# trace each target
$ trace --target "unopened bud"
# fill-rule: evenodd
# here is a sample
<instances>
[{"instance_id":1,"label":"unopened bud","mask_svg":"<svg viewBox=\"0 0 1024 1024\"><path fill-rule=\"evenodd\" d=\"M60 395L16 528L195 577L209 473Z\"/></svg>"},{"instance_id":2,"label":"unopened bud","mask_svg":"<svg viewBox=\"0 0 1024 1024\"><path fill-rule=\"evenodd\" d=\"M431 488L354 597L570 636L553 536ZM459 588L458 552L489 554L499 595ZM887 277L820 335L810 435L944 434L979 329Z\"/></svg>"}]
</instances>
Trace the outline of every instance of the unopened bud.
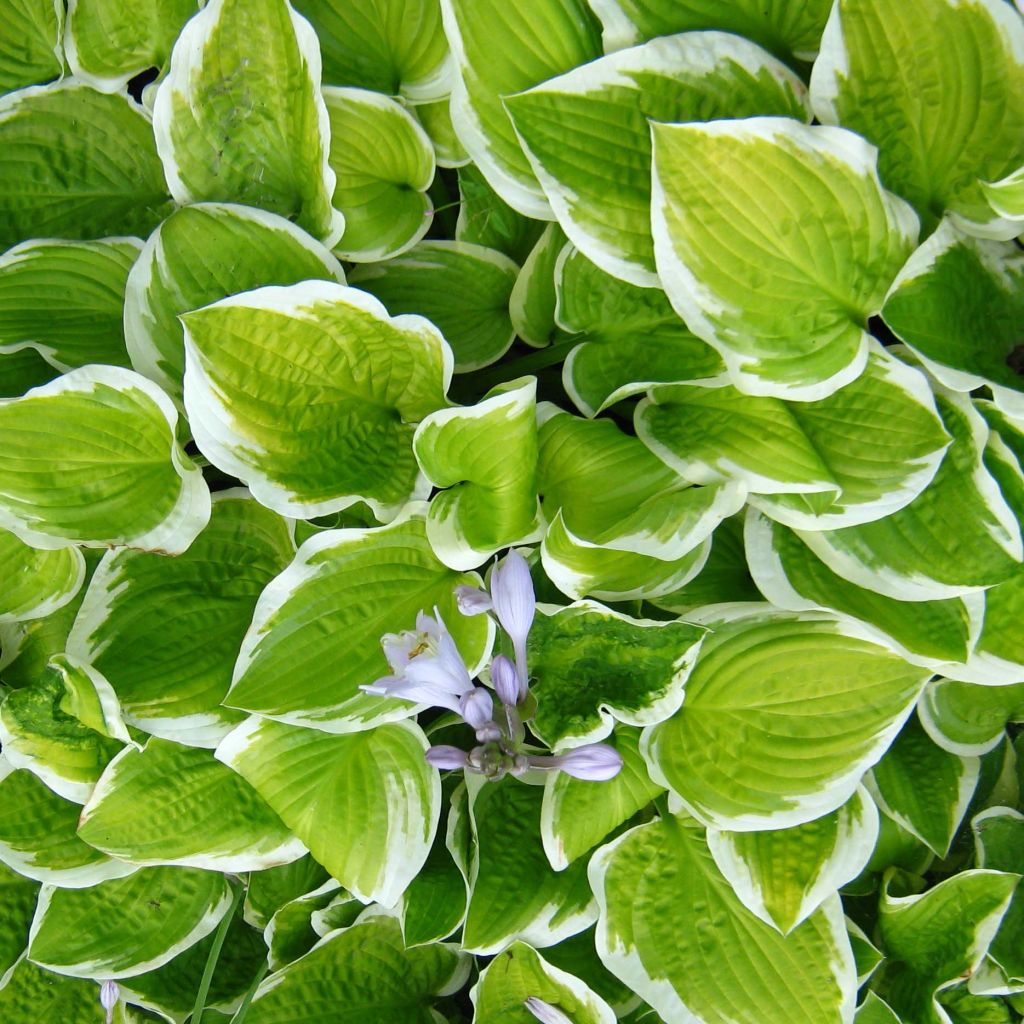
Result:
<instances>
[{"instance_id":1,"label":"unopened bud","mask_svg":"<svg viewBox=\"0 0 1024 1024\"><path fill-rule=\"evenodd\" d=\"M552 1005L536 997L531 996L525 1000L525 1006L541 1024L573 1024L569 1017Z\"/></svg>"},{"instance_id":2,"label":"unopened bud","mask_svg":"<svg viewBox=\"0 0 1024 1024\"><path fill-rule=\"evenodd\" d=\"M509 706L515 706L518 702L520 694L519 689L519 683L515 667L510 659L503 654L499 654L493 660L491 666L491 679L497 694L502 703Z\"/></svg>"},{"instance_id":3,"label":"unopened bud","mask_svg":"<svg viewBox=\"0 0 1024 1024\"><path fill-rule=\"evenodd\" d=\"M476 687L461 697L459 703L460 712L465 721L475 729L479 729L492 722L493 712L493 701L489 692L481 687Z\"/></svg>"},{"instance_id":4,"label":"unopened bud","mask_svg":"<svg viewBox=\"0 0 1024 1024\"><path fill-rule=\"evenodd\" d=\"M107 1024L111 1024L113 1017L113 1012L119 1001L120 995L119 985L114 981L108 980L102 983L100 989L100 1001L101 1005L106 1012L106 1020Z\"/></svg>"},{"instance_id":5,"label":"unopened bud","mask_svg":"<svg viewBox=\"0 0 1024 1024\"><path fill-rule=\"evenodd\" d=\"M441 770L458 770L466 768L469 763L468 754L464 751L451 745L437 745L431 747L426 751L425 756L427 763Z\"/></svg>"}]
</instances>

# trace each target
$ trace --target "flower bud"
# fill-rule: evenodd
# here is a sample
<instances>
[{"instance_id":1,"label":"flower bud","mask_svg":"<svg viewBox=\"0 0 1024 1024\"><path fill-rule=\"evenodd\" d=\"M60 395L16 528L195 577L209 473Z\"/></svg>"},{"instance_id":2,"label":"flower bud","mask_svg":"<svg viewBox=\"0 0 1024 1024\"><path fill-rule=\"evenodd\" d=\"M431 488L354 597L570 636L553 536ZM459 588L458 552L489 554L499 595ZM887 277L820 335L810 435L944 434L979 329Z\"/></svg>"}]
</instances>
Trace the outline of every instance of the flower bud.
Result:
<instances>
[{"instance_id":1,"label":"flower bud","mask_svg":"<svg viewBox=\"0 0 1024 1024\"><path fill-rule=\"evenodd\" d=\"M425 760L432 766L441 770L458 770L466 768L469 763L469 758L465 751L450 745L437 745L429 748L425 754Z\"/></svg>"},{"instance_id":2,"label":"flower bud","mask_svg":"<svg viewBox=\"0 0 1024 1024\"><path fill-rule=\"evenodd\" d=\"M491 679L497 694L503 705L515 706L519 699L519 683L514 665L509 658L499 653L493 660L490 669Z\"/></svg>"},{"instance_id":3,"label":"flower bud","mask_svg":"<svg viewBox=\"0 0 1024 1024\"><path fill-rule=\"evenodd\" d=\"M617 775L622 766L622 758L618 751L608 744L596 743L581 746L560 755L530 755L529 760L531 767L547 769L559 769L576 778L589 781L606 781Z\"/></svg>"},{"instance_id":4,"label":"flower bud","mask_svg":"<svg viewBox=\"0 0 1024 1024\"><path fill-rule=\"evenodd\" d=\"M476 587L468 585L459 585L454 591L458 609L463 616L472 616L490 611L492 607L491 597L484 591Z\"/></svg>"},{"instance_id":5,"label":"flower bud","mask_svg":"<svg viewBox=\"0 0 1024 1024\"><path fill-rule=\"evenodd\" d=\"M461 697L459 703L460 713L466 722L475 729L480 729L492 722L493 710L493 701L489 692L481 687L476 687Z\"/></svg>"},{"instance_id":6,"label":"flower bud","mask_svg":"<svg viewBox=\"0 0 1024 1024\"><path fill-rule=\"evenodd\" d=\"M571 1020L560 1010L541 999L532 996L525 1000L524 1005L541 1024L572 1024Z\"/></svg>"},{"instance_id":7,"label":"flower bud","mask_svg":"<svg viewBox=\"0 0 1024 1024\"><path fill-rule=\"evenodd\" d=\"M100 994L100 1001L101 1005L106 1012L106 1018L107 1024L111 1024L114 1008L116 1007L120 997L120 992L118 984L114 981L108 980L101 983Z\"/></svg>"}]
</instances>

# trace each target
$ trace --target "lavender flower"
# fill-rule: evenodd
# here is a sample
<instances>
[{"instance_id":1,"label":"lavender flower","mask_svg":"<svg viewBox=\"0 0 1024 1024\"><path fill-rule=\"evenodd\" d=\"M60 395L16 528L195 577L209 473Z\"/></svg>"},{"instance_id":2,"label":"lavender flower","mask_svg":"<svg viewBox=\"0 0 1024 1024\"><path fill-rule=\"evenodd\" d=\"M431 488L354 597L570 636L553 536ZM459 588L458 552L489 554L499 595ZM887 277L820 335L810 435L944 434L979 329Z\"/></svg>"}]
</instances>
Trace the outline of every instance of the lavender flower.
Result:
<instances>
[{"instance_id":1,"label":"lavender flower","mask_svg":"<svg viewBox=\"0 0 1024 1024\"><path fill-rule=\"evenodd\" d=\"M554 1006L534 996L525 999L524 1005L541 1024L573 1024L570 1018Z\"/></svg>"},{"instance_id":2,"label":"lavender flower","mask_svg":"<svg viewBox=\"0 0 1024 1024\"><path fill-rule=\"evenodd\" d=\"M514 665L504 654L498 654L491 663L491 679L499 699L506 705L515 706L519 699L519 683Z\"/></svg>"},{"instance_id":3,"label":"lavender flower","mask_svg":"<svg viewBox=\"0 0 1024 1024\"><path fill-rule=\"evenodd\" d=\"M429 748L424 756L428 763L440 770L460 770L469 767L469 757L465 751L450 745L437 745Z\"/></svg>"},{"instance_id":4,"label":"lavender flower","mask_svg":"<svg viewBox=\"0 0 1024 1024\"><path fill-rule=\"evenodd\" d=\"M100 1001L101 1005L106 1012L106 1020L107 1024L111 1024L113 1017L113 1012L118 1003L120 996L120 992L118 984L110 979L101 983L100 994Z\"/></svg>"},{"instance_id":5,"label":"lavender flower","mask_svg":"<svg viewBox=\"0 0 1024 1024\"><path fill-rule=\"evenodd\" d=\"M559 769L576 778L589 781L606 781L616 776L622 767L622 758L618 751L608 744L596 743L578 747L560 755L531 755L528 759L531 767L547 769Z\"/></svg>"}]
</instances>

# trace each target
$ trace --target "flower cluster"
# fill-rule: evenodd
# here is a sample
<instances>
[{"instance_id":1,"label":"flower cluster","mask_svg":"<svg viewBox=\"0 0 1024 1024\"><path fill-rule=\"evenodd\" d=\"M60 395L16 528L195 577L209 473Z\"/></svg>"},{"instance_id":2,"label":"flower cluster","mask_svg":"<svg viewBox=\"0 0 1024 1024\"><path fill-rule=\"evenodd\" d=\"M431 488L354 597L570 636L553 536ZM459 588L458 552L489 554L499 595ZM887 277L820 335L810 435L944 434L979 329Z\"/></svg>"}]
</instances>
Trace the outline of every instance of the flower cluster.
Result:
<instances>
[{"instance_id":1,"label":"flower cluster","mask_svg":"<svg viewBox=\"0 0 1024 1024\"><path fill-rule=\"evenodd\" d=\"M475 684L436 606L433 616L420 612L415 631L384 635L381 642L392 673L362 688L367 692L456 711L475 731L477 745L468 751L449 745L432 746L425 754L429 763L440 769L473 771L495 782L507 774L520 775L531 769L561 770L577 778L602 782L616 776L623 762L617 750L606 744L588 744L558 755L532 753L526 746L524 714L532 703L527 662L527 640L537 607L529 568L521 555L513 550L492 571L489 592L465 585L456 589L457 606L463 615L493 614L512 645L513 659L499 653L490 664L490 680L501 709L497 710L491 689Z\"/></svg>"}]
</instances>

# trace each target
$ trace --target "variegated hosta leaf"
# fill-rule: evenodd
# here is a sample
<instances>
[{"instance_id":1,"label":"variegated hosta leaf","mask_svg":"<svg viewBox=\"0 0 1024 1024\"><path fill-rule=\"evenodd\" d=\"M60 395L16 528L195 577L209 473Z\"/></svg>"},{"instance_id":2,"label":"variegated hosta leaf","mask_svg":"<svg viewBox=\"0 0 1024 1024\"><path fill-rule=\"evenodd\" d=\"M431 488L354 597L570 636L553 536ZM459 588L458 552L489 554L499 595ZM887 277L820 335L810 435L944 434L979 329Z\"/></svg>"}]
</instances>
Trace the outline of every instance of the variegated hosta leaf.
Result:
<instances>
[{"instance_id":1,"label":"variegated hosta leaf","mask_svg":"<svg viewBox=\"0 0 1024 1024\"><path fill-rule=\"evenodd\" d=\"M614 720L633 726L650 726L673 716L683 702L684 687L706 634L704 629L691 623L633 618L590 601L581 601L536 617L529 638L530 670L538 706L532 729L550 747L562 750L603 739L611 733Z\"/></svg>"},{"instance_id":2,"label":"variegated hosta leaf","mask_svg":"<svg viewBox=\"0 0 1024 1024\"><path fill-rule=\"evenodd\" d=\"M583 0L525 0L512 6L499 0L441 0L445 31L458 68L452 88L451 115L456 132L471 157L500 196L513 208L532 218L554 219L543 191L533 173L503 105L503 98L528 88L601 55L598 23ZM501 46L501 40L515 40L515 46Z\"/></svg>"},{"instance_id":3,"label":"variegated hosta leaf","mask_svg":"<svg viewBox=\"0 0 1024 1024\"><path fill-rule=\"evenodd\" d=\"M579 978L595 993L605 1000L620 1018L633 1024L641 1019L647 1024L656 1024L655 1017L642 1018L641 1013L646 1006L634 992L604 966L599 957L595 942L596 926L592 927L544 950L544 958L550 964ZM652 1015L653 1010L647 1009Z\"/></svg>"},{"instance_id":4,"label":"variegated hosta leaf","mask_svg":"<svg viewBox=\"0 0 1024 1024\"><path fill-rule=\"evenodd\" d=\"M251 873L243 906L245 919L249 925L263 932L277 911L290 902L317 889L329 880L327 872L311 855L308 854L292 863Z\"/></svg>"},{"instance_id":5,"label":"variegated hosta leaf","mask_svg":"<svg viewBox=\"0 0 1024 1024\"><path fill-rule=\"evenodd\" d=\"M463 166L469 162L469 157L455 133L450 114L448 97L445 99L417 104L409 109L429 137L434 151L436 162L439 167L452 168Z\"/></svg>"},{"instance_id":6,"label":"variegated hosta leaf","mask_svg":"<svg viewBox=\"0 0 1024 1024\"><path fill-rule=\"evenodd\" d=\"M1010 238L1020 232L1024 218L1001 220L988 204L981 185L1017 171L1024 162L1024 27L1018 14L1000 0L911 0L894 10L883 0L842 0L832 10L812 77L811 94L816 114L823 123L843 124L879 147L879 170L885 185L912 202L930 229L945 210L965 229L983 236Z\"/></svg>"},{"instance_id":7,"label":"variegated hosta leaf","mask_svg":"<svg viewBox=\"0 0 1024 1024\"><path fill-rule=\"evenodd\" d=\"M996 748L1002 740L1007 723L1024 721L1024 681L1014 684L998 686L986 686L946 679L940 679L928 684L922 696L918 710L922 725L934 742L944 749L963 756L980 756Z\"/></svg>"},{"instance_id":8,"label":"variegated hosta leaf","mask_svg":"<svg viewBox=\"0 0 1024 1024\"><path fill-rule=\"evenodd\" d=\"M787 62L812 60L817 52L819 41L830 10L830 0L811 0L795 5L783 0L735 0L727 5L714 0L588 0L603 24L605 49L610 52L646 39L687 31L716 29L752 39Z\"/></svg>"},{"instance_id":9,"label":"variegated hosta leaf","mask_svg":"<svg viewBox=\"0 0 1024 1024\"><path fill-rule=\"evenodd\" d=\"M932 1024L949 1024L949 1018L939 1007L936 995L972 973L982 960L1003 919L1020 876L993 870L967 870L946 879L919 895L895 896L890 893L892 878L888 879L880 903L879 930L887 957L884 976L875 987L903 1020Z\"/></svg>"},{"instance_id":10,"label":"variegated hosta leaf","mask_svg":"<svg viewBox=\"0 0 1024 1024\"><path fill-rule=\"evenodd\" d=\"M1024 380L1016 370L1020 344L1019 324L1024 316L1024 255L1014 243L976 239L959 233L949 220L944 220L937 230L914 252L899 274L881 312L887 324L914 351L942 384L957 391L970 391L988 384L998 403L1013 415L1024 417Z\"/></svg>"},{"instance_id":11,"label":"variegated hosta leaf","mask_svg":"<svg viewBox=\"0 0 1024 1024\"><path fill-rule=\"evenodd\" d=\"M0 402L0 475L4 482L0 500L0 524L34 546L52 550L77 544L93 547L124 545L176 555L186 550L210 517L210 495L201 473L174 439L178 415L172 401L155 385L131 370L95 365L77 369L12 401Z\"/></svg>"},{"instance_id":12,"label":"variegated hosta leaf","mask_svg":"<svg viewBox=\"0 0 1024 1024\"><path fill-rule=\"evenodd\" d=\"M456 240L496 249L521 265L546 227L544 222L523 215L510 207L494 190L474 163L467 163L458 170L459 196L459 211L456 223Z\"/></svg>"},{"instance_id":13,"label":"variegated hosta leaf","mask_svg":"<svg viewBox=\"0 0 1024 1024\"><path fill-rule=\"evenodd\" d=\"M64 46L71 72L79 79L104 92L117 92L125 88L132 77L152 67L164 69L170 57L172 46L183 25L197 10L197 0L72 0L64 35Z\"/></svg>"},{"instance_id":14,"label":"variegated hosta leaf","mask_svg":"<svg viewBox=\"0 0 1024 1024\"><path fill-rule=\"evenodd\" d=\"M189 747L154 737L141 750L127 746L106 768L81 813L78 834L94 848L136 865L176 865L232 872L259 870L301 857L306 849L245 780L216 760L210 751Z\"/></svg>"},{"instance_id":15,"label":"variegated hosta leaf","mask_svg":"<svg viewBox=\"0 0 1024 1024\"><path fill-rule=\"evenodd\" d=\"M169 72L156 93L153 126L158 151L172 195L179 204L210 200L241 202L282 214L331 246L344 229L344 217L330 206L335 176L328 163L329 133L327 113L320 92L320 53L315 31L285 0L213 0L183 28L172 50Z\"/></svg>"},{"instance_id":16,"label":"variegated hosta leaf","mask_svg":"<svg viewBox=\"0 0 1024 1024\"><path fill-rule=\"evenodd\" d=\"M60 974L84 978L127 978L158 968L213 931L230 906L231 898L227 881L221 873L184 868L158 867L141 869L125 878L110 880L84 889L58 889L46 884L41 890L27 955L34 963Z\"/></svg>"},{"instance_id":17,"label":"variegated hosta leaf","mask_svg":"<svg viewBox=\"0 0 1024 1024\"><path fill-rule=\"evenodd\" d=\"M461 373L480 368L498 360L512 344L514 333L509 314L509 301L519 268L501 252L467 242L427 240L398 258L371 266L357 268L350 276L350 283L380 298L392 315L412 313L423 315L438 327L453 350L455 371Z\"/></svg>"},{"instance_id":18,"label":"variegated hosta leaf","mask_svg":"<svg viewBox=\"0 0 1024 1024\"><path fill-rule=\"evenodd\" d=\"M645 764L638 750L639 730L620 725L604 740L620 752L624 765L615 777L599 785L575 778L563 772L552 772L546 780L541 822L541 833L548 862L557 870L562 870L589 851L661 793L662 788L651 781Z\"/></svg>"},{"instance_id":19,"label":"variegated hosta leaf","mask_svg":"<svg viewBox=\"0 0 1024 1024\"><path fill-rule=\"evenodd\" d=\"M689 331L660 288L640 288L606 274L581 253L570 246L563 249L555 270L557 298L555 317L558 327L579 336L580 343L569 354L563 366L563 383L569 396L584 415L590 418L616 402L646 390L651 384L700 381L718 385L726 380L725 369L716 351Z\"/></svg>"},{"instance_id":20,"label":"variegated hosta leaf","mask_svg":"<svg viewBox=\"0 0 1024 1024\"><path fill-rule=\"evenodd\" d=\"M692 618L712 630L687 681L685 705L672 719L646 730L640 745L653 779L679 795L689 810L710 826L736 831L784 828L813 820L840 807L852 795L863 773L881 757L911 711L929 673L858 636L854 629L823 613L786 613L756 605L716 606Z\"/></svg>"},{"instance_id":21,"label":"variegated hosta leaf","mask_svg":"<svg viewBox=\"0 0 1024 1024\"><path fill-rule=\"evenodd\" d=\"M92 363L128 366L123 324L123 310L127 276L140 251L141 243L132 237L83 242L52 240L25 242L0 256L0 352L7 352L27 346L37 349L51 365L62 371ZM59 291L60 302L55 304L52 297Z\"/></svg>"},{"instance_id":22,"label":"variegated hosta leaf","mask_svg":"<svg viewBox=\"0 0 1024 1024\"><path fill-rule=\"evenodd\" d=\"M123 877L135 871L135 866L113 859L88 844L76 835L81 806L59 796L29 771L12 771L0 761L0 861L27 877L63 888L78 888L92 885L107 879ZM0 975L5 966L0 961Z\"/></svg>"},{"instance_id":23,"label":"variegated hosta leaf","mask_svg":"<svg viewBox=\"0 0 1024 1024\"><path fill-rule=\"evenodd\" d=\"M426 524L427 537L437 557L452 569L467 570L478 566L498 550L539 540L543 534L536 491L537 460L536 379L530 376L499 385L474 406L448 408L431 414L417 427L413 447L419 465L433 485L446 489L435 495L430 504Z\"/></svg>"},{"instance_id":24,"label":"variegated hosta leaf","mask_svg":"<svg viewBox=\"0 0 1024 1024\"><path fill-rule=\"evenodd\" d=\"M0 624L42 618L67 605L77 594L85 578L85 560L80 550L74 547L45 550L29 546L16 535L6 530L0 530L0 577L6 581L0 595Z\"/></svg>"},{"instance_id":25,"label":"variegated hosta leaf","mask_svg":"<svg viewBox=\"0 0 1024 1024\"><path fill-rule=\"evenodd\" d=\"M412 451L413 424L443 405L452 369L451 351L435 327L419 316L390 317L380 301L360 290L328 282L309 281L286 288L268 287L227 298L182 317L186 338L185 404L196 443L213 464L247 483L258 500L284 515L303 518L329 514L364 500L378 517L392 518L410 498L425 496L429 488L418 471Z\"/></svg>"},{"instance_id":26,"label":"variegated hosta leaf","mask_svg":"<svg viewBox=\"0 0 1024 1024\"><path fill-rule=\"evenodd\" d=\"M10 981L10 972L22 956L27 946L29 931L35 908L39 886L29 879L4 866L0 866L0 1008L4 1005L3 989Z\"/></svg>"},{"instance_id":27,"label":"variegated hosta leaf","mask_svg":"<svg viewBox=\"0 0 1024 1024\"><path fill-rule=\"evenodd\" d=\"M747 394L806 401L821 400L858 377L865 367L869 348L868 317L878 312L891 282L917 242L918 220L910 206L881 187L875 165L876 150L854 133L830 127L809 127L793 120L767 117L680 125L655 124L652 222L658 273L669 299L692 331L721 352L734 384Z\"/></svg>"},{"instance_id":28,"label":"variegated hosta leaf","mask_svg":"<svg viewBox=\"0 0 1024 1024\"><path fill-rule=\"evenodd\" d=\"M865 789L859 786L852 797L839 808L822 817L786 829L752 832L731 832L710 828L707 832L707 843L716 864L744 906L764 922L788 935L843 885L860 874L867 864L875 847L879 829L878 811Z\"/></svg>"},{"instance_id":29,"label":"variegated hosta leaf","mask_svg":"<svg viewBox=\"0 0 1024 1024\"><path fill-rule=\"evenodd\" d=\"M467 779L469 801L452 808L453 816L468 815L474 839L467 868L469 900L462 936L463 950L482 955L494 954L516 939L541 949L590 927L597 915L583 860L558 873L550 866L543 847L540 832L544 787L508 777L496 785L473 775Z\"/></svg>"},{"instance_id":30,"label":"variegated hosta leaf","mask_svg":"<svg viewBox=\"0 0 1024 1024\"><path fill-rule=\"evenodd\" d=\"M885 518L861 525L826 531L799 531L804 542L833 572L856 585L902 601L931 601L958 597L1004 581L1019 570L1024 551L1019 524L993 476L986 470L982 460L989 432L982 418L963 397L945 391L935 395L947 431L954 439L932 481L914 501Z\"/></svg>"},{"instance_id":31,"label":"variegated hosta leaf","mask_svg":"<svg viewBox=\"0 0 1024 1024\"><path fill-rule=\"evenodd\" d=\"M285 721L338 732L369 728L379 723L409 717L417 706L361 692L359 686L387 674L387 664L380 649L380 638L386 632L413 628L418 612L438 608L474 674L492 647L494 627L488 616L464 617L458 613L453 591L458 584L479 584L479 575L456 573L437 561L425 533L425 504L410 506L399 520L384 528L325 531L305 541L291 565L268 586L258 602L236 666L226 705Z\"/></svg>"},{"instance_id":32,"label":"variegated hosta leaf","mask_svg":"<svg viewBox=\"0 0 1024 1024\"><path fill-rule=\"evenodd\" d=\"M314 278L344 283L344 273L336 258L316 240L283 217L263 210L226 203L203 203L176 209L150 237L128 277L124 308L125 337L133 366L180 400L185 363L184 330L178 316L226 297L265 285L287 285Z\"/></svg>"},{"instance_id":33,"label":"variegated hosta leaf","mask_svg":"<svg viewBox=\"0 0 1024 1024\"><path fill-rule=\"evenodd\" d=\"M447 96L452 72L438 0L296 0L295 8L311 21L319 40L323 63L323 82L330 86L355 86L389 95L400 95L417 104Z\"/></svg>"},{"instance_id":34,"label":"variegated hosta leaf","mask_svg":"<svg viewBox=\"0 0 1024 1024\"><path fill-rule=\"evenodd\" d=\"M0 1012L5 1020L52 1020L70 1024L104 1024L105 1014L99 1001L99 988L94 982L56 976L50 970L44 970L23 959L12 972L8 984L0 990Z\"/></svg>"},{"instance_id":35,"label":"variegated hosta leaf","mask_svg":"<svg viewBox=\"0 0 1024 1024\"><path fill-rule=\"evenodd\" d=\"M19 397L32 388L48 382L58 376L58 371L41 356L36 349L27 345L22 345L0 353L0 398Z\"/></svg>"},{"instance_id":36,"label":"variegated hosta leaf","mask_svg":"<svg viewBox=\"0 0 1024 1024\"><path fill-rule=\"evenodd\" d=\"M63 74L64 66L61 42L65 18L64 5L60 0L1 0L0 5L5 31L0 38L0 94L53 79Z\"/></svg>"},{"instance_id":37,"label":"variegated hosta leaf","mask_svg":"<svg viewBox=\"0 0 1024 1024\"><path fill-rule=\"evenodd\" d=\"M171 209L149 119L126 95L104 95L70 78L62 83L25 89L0 98L0 147L6 156L0 168L0 252L25 238L56 237L89 239L115 235L147 235Z\"/></svg>"},{"instance_id":38,"label":"variegated hosta leaf","mask_svg":"<svg viewBox=\"0 0 1024 1024\"><path fill-rule=\"evenodd\" d=\"M378 1024L435 1024L439 1017L429 1008L436 998L459 989L464 983L470 962L453 947L437 943L405 950L397 920L384 916L370 916L349 928L332 931L305 956L265 979L258 989L246 1017L247 1024L315 1024L332 1018L340 1024L371 1020Z\"/></svg>"},{"instance_id":39,"label":"variegated hosta leaf","mask_svg":"<svg viewBox=\"0 0 1024 1024\"><path fill-rule=\"evenodd\" d=\"M891 647L913 663L935 668L949 662L967 662L983 610L982 598L972 597L925 601L900 601L857 585L839 576L817 557L796 533L750 508L746 516L745 543L748 563L755 582L765 598L778 607L798 611L825 608L854 619L866 626L879 643Z\"/></svg>"},{"instance_id":40,"label":"variegated hosta leaf","mask_svg":"<svg viewBox=\"0 0 1024 1024\"><path fill-rule=\"evenodd\" d=\"M712 859L701 827L690 817L670 817L639 826L598 851L590 863L590 880L601 908L596 941L604 965L655 1008L666 1022L729 1021L745 1024L844 1024L852 1018L857 983L855 966L838 897L832 897L786 937L757 918L742 905Z\"/></svg>"},{"instance_id":41,"label":"variegated hosta leaf","mask_svg":"<svg viewBox=\"0 0 1024 1024\"><path fill-rule=\"evenodd\" d=\"M993 210L1001 217L1018 221L1024 218L1024 166L999 180L981 183L982 192Z\"/></svg>"},{"instance_id":42,"label":"variegated hosta leaf","mask_svg":"<svg viewBox=\"0 0 1024 1024\"><path fill-rule=\"evenodd\" d=\"M312 924L315 915L325 913L343 891L335 880L331 879L315 890L305 894L281 907L272 917L263 935L268 952L267 960L270 970L277 970L309 952L316 944L319 937ZM346 894L345 898L361 912L363 905ZM347 920L345 926L353 921Z\"/></svg>"},{"instance_id":43,"label":"variegated hosta leaf","mask_svg":"<svg viewBox=\"0 0 1024 1024\"><path fill-rule=\"evenodd\" d=\"M517 940L494 958L481 973L470 993L475 1012L474 1019L479 1024L495 1024L499 1021L517 1022L530 1020L522 1006L529 997L539 999L558 1010L575 1024L615 1024L617 1018L611 1007L580 979L550 964L530 946Z\"/></svg>"},{"instance_id":44,"label":"variegated hosta leaf","mask_svg":"<svg viewBox=\"0 0 1024 1024\"><path fill-rule=\"evenodd\" d=\"M67 642L67 652L103 673L114 689L130 722L150 733L194 745L212 747L245 716L220 705L230 686L234 664L260 594L266 585L286 567L296 553L288 523L236 489L215 495L210 523L182 556L172 559L149 553L120 550L107 552L96 571ZM174 593L173 615L168 615L167 594Z\"/></svg>"},{"instance_id":45,"label":"variegated hosta leaf","mask_svg":"<svg viewBox=\"0 0 1024 1024\"><path fill-rule=\"evenodd\" d=\"M708 32L661 37L637 47L612 53L504 100L531 166L562 228L574 244L606 273L641 287L660 287L651 234L651 122L688 122L766 114L809 120L805 86L793 72L752 42L728 33Z\"/></svg>"},{"instance_id":46,"label":"variegated hosta leaf","mask_svg":"<svg viewBox=\"0 0 1024 1024\"><path fill-rule=\"evenodd\" d=\"M332 203L345 217L345 233L333 248L343 259L372 263L401 253L421 239L431 224L432 204L426 193L435 175L434 151L429 139L410 112L389 97L362 89L329 87L322 90L329 117L331 141L329 163L337 178Z\"/></svg>"},{"instance_id":47,"label":"variegated hosta leaf","mask_svg":"<svg viewBox=\"0 0 1024 1024\"><path fill-rule=\"evenodd\" d=\"M356 733L334 735L254 717L230 734L218 748L216 757L243 776L336 879L361 901L393 905L425 862L437 827L441 794L438 775L422 757L429 744L415 723L399 722Z\"/></svg>"},{"instance_id":48,"label":"variegated hosta leaf","mask_svg":"<svg viewBox=\"0 0 1024 1024\"><path fill-rule=\"evenodd\" d=\"M854 1020L855 1024L902 1024L901 1020L889 1006L874 991L868 991L863 1002L858 1008Z\"/></svg>"},{"instance_id":49,"label":"variegated hosta leaf","mask_svg":"<svg viewBox=\"0 0 1024 1024\"><path fill-rule=\"evenodd\" d=\"M555 319L557 299L555 281L555 270L566 242L565 234L557 223L548 223L523 263L508 300L508 309L515 332L524 343L536 348L543 348L554 342L558 335L558 326Z\"/></svg>"}]
</instances>

